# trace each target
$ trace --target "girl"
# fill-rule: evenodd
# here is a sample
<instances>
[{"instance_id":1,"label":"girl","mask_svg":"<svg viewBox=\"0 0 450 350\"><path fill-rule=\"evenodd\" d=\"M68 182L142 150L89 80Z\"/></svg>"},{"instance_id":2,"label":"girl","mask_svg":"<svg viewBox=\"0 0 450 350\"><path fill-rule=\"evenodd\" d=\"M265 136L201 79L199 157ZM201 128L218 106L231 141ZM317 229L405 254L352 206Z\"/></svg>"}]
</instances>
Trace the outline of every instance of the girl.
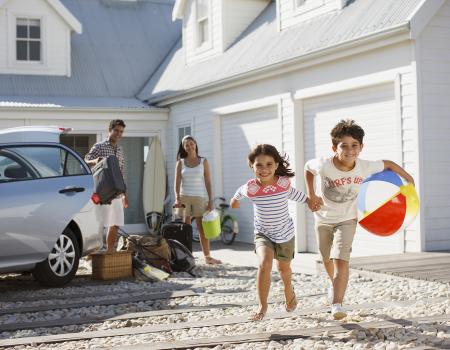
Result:
<instances>
[{"instance_id":1,"label":"girl","mask_svg":"<svg viewBox=\"0 0 450 350\"><path fill-rule=\"evenodd\" d=\"M271 273L273 259L277 259L277 267L284 284L285 304L286 311L290 312L294 311L297 305L297 300L292 284L290 263L294 256L295 242L293 222L288 211L288 199L304 203L309 203L307 196L302 192L291 187L289 177L293 177L294 173L290 168L286 157L280 155L274 145L262 144L255 147L248 156L248 164L255 174L255 178L250 180L244 185L239 188L232 199L230 204L232 208L239 208L239 201L245 196L253 202L254 210L255 251L258 256L259 262L256 285L258 294L259 309L249 316L249 320L258 321L263 320L268 308L268 297L271 279Z\"/></svg>"},{"instance_id":2,"label":"girl","mask_svg":"<svg viewBox=\"0 0 450 350\"><path fill-rule=\"evenodd\" d=\"M201 245L205 259L206 264L221 264L220 260L215 259L210 256L210 247L209 242L205 237L202 227L201 220L205 211L214 209L209 168L206 158L200 157L198 153L198 146L196 141L191 135L186 135L181 141L178 152L175 174L175 182L174 186L175 192L175 207L180 207L184 205L186 209L185 214L185 222L191 224L191 217L195 218L199 232Z\"/></svg>"}]
</instances>

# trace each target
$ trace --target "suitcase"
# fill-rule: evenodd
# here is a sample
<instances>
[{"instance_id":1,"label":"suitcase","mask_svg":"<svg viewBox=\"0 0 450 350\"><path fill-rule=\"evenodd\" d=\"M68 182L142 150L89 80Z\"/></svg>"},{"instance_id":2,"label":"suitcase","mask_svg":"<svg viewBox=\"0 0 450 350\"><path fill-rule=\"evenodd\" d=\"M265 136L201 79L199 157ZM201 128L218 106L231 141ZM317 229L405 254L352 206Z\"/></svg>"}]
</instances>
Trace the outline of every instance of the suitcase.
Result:
<instances>
[{"instance_id":1,"label":"suitcase","mask_svg":"<svg viewBox=\"0 0 450 350\"><path fill-rule=\"evenodd\" d=\"M192 226L189 224L177 221L178 222L171 222L163 225L161 229L161 235L166 239L173 239L178 241L184 245L192 253Z\"/></svg>"},{"instance_id":2,"label":"suitcase","mask_svg":"<svg viewBox=\"0 0 450 350\"><path fill-rule=\"evenodd\" d=\"M97 204L110 204L113 199L126 192L126 186L120 169L118 160L116 156L110 155L99 162L92 170L94 179L94 191L93 200ZM95 196L96 200L94 200Z\"/></svg>"}]
</instances>

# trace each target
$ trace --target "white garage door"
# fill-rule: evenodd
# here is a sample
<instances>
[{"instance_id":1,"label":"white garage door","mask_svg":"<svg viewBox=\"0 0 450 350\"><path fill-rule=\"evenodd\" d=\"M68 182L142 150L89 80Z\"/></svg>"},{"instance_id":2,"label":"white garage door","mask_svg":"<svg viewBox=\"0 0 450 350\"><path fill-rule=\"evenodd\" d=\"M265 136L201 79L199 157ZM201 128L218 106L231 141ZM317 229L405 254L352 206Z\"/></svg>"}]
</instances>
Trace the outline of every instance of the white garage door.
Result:
<instances>
[{"instance_id":1,"label":"white garage door","mask_svg":"<svg viewBox=\"0 0 450 350\"><path fill-rule=\"evenodd\" d=\"M277 106L263 108L227 115L222 117L221 123L222 137L221 143L222 151L222 172L224 194L227 200L231 198L239 187L245 183L254 176L247 162L247 156L250 151L255 145L263 143L274 145L279 151L281 148L281 126L277 114ZM241 200L241 208L232 212L237 216L240 227L240 232L236 239L245 242L253 242L253 208L251 202L247 199Z\"/></svg>"},{"instance_id":2,"label":"white garage door","mask_svg":"<svg viewBox=\"0 0 450 350\"><path fill-rule=\"evenodd\" d=\"M396 109L393 84L384 84L373 87L308 99L304 100L304 134L305 156L306 161L312 158L332 155L330 132L333 126L342 119L352 118L365 129L364 148L359 157L370 160L387 159L401 163L401 128ZM403 245L404 237L401 232L390 237L378 237L358 227L353 246L352 256L377 255L403 252ZM314 230L313 216L308 210L307 217L307 243L308 251L317 252L317 248Z\"/></svg>"}]
</instances>

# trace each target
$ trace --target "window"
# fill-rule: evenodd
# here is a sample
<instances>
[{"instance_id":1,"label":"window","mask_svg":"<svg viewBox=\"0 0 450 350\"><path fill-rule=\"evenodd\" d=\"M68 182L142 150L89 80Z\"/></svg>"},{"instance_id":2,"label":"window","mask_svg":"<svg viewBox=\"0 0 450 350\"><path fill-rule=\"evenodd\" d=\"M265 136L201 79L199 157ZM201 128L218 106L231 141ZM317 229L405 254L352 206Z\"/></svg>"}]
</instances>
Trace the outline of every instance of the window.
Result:
<instances>
[{"instance_id":1,"label":"window","mask_svg":"<svg viewBox=\"0 0 450 350\"><path fill-rule=\"evenodd\" d=\"M16 61L30 61L37 62L41 61L41 23L39 19L16 18Z\"/></svg>"},{"instance_id":2,"label":"window","mask_svg":"<svg viewBox=\"0 0 450 350\"><path fill-rule=\"evenodd\" d=\"M197 46L201 46L209 41L209 26L210 28L209 19L209 0L197 0L196 5L196 9L197 31Z\"/></svg>"},{"instance_id":3,"label":"window","mask_svg":"<svg viewBox=\"0 0 450 350\"><path fill-rule=\"evenodd\" d=\"M0 149L0 183L5 182L17 181L31 179L33 178L29 168L27 167L25 163L13 153L12 153L7 150Z\"/></svg>"},{"instance_id":4,"label":"window","mask_svg":"<svg viewBox=\"0 0 450 350\"><path fill-rule=\"evenodd\" d=\"M37 178L42 178L57 177L75 175L86 175L87 171L81 162L77 158L67 151L59 147L37 146L25 146L23 147L13 147L0 150L0 155L8 155L9 159L15 160L19 166L15 165L11 167L7 160L0 159L0 161L4 163L2 175L8 179L8 181L32 179L31 173ZM0 170L2 167L0 162Z\"/></svg>"},{"instance_id":5,"label":"window","mask_svg":"<svg viewBox=\"0 0 450 350\"><path fill-rule=\"evenodd\" d=\"M183 126L178 128L178 138L180 144L182 139L182 138L187 135L191 135L191 126Z\"/></svg>"}]
</instances>

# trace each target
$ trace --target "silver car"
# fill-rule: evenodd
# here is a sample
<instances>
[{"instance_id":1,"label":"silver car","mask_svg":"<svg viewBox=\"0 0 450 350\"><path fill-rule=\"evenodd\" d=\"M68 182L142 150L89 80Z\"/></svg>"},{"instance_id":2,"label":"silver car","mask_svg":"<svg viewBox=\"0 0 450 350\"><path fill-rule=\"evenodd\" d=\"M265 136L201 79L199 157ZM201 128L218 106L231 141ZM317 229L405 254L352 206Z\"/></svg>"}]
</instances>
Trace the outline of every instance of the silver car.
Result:
<instances>
[{"instance_id":1,"label":"silver car","mask_svg":"<svg viewBox=\"0 0 450 350\"><path fill-rule=\"evenodd\" d=\"M93 192L93 177L89 168L78 154L59 142L61 134L69 132L70 129L54 127L38 127L34 126L0 130L0 273L31 271L38 282L47 286L61 286L69 282L77 271L80 257L86 255L100 247L102 243L102 234L96 215L95 206L91 200Z\"/></svg>"}]
</instances>

